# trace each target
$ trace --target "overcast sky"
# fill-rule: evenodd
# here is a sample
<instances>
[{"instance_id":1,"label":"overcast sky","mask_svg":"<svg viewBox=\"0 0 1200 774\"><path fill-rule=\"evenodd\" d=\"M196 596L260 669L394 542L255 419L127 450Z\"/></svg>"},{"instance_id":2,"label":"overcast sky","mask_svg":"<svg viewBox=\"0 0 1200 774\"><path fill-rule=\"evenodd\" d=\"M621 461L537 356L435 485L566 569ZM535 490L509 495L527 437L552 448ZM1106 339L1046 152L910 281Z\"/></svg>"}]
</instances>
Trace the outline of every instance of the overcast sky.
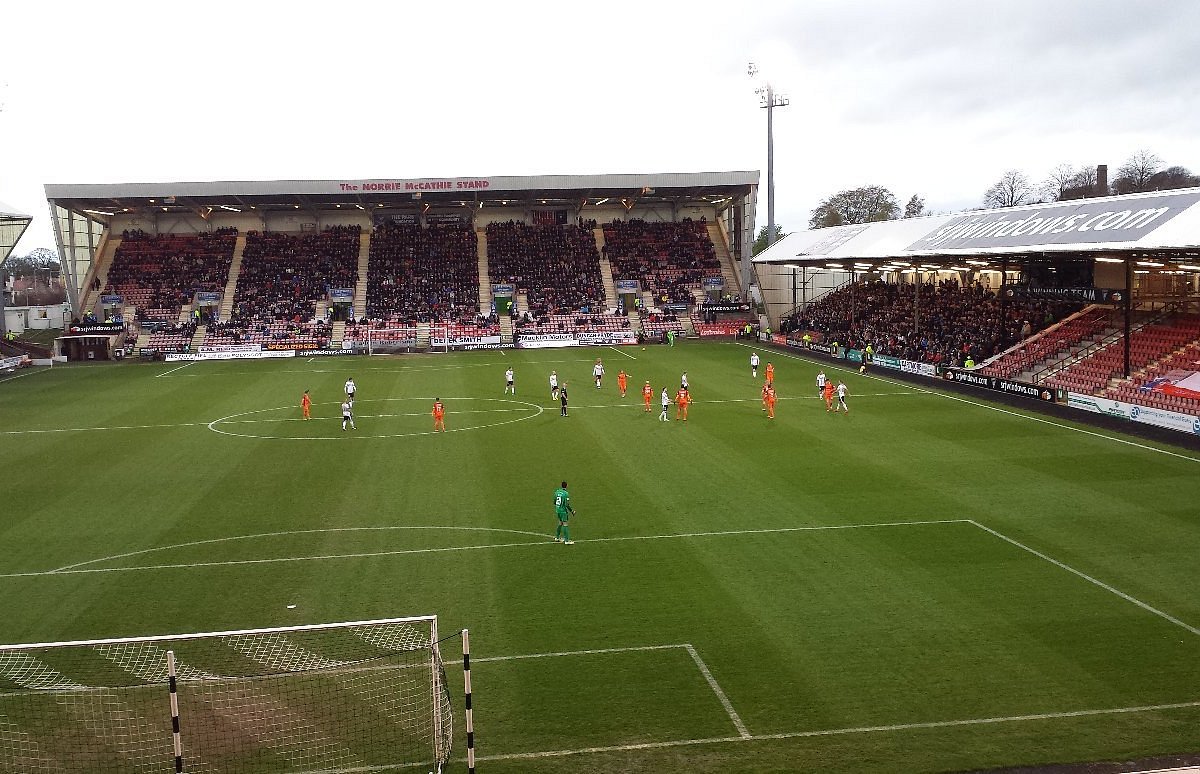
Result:
<instances>
[{"instance_id":1,"label":"overcast sky","mask_svg":"<svg viewBox=\"0 0 1200 774\"><path fill-rule=\"evenodd\" d=\"M48 3L20 0L5 7L0 45L0 200L37 217L15 254L53 244L42 186L47 183L380 178L761 170L766 189L766 116L754 92L765 76L792 104L775 112L776 222L799 231L820 199L841 190L875 183L890 188L902 203L917 192L935 212L979 206L985 190L1011 167L1039 181L1058 163L1118 166L1137 149L1150 149L1168 163L1200 171L1200 3L1175 0L1011 0L989 4L951 0L715 3L356 2ZM746 74L750 60L760 67L757 81ZM766 222L765 198L760 198L760 226Z\"/></svg>"}]
</instances>

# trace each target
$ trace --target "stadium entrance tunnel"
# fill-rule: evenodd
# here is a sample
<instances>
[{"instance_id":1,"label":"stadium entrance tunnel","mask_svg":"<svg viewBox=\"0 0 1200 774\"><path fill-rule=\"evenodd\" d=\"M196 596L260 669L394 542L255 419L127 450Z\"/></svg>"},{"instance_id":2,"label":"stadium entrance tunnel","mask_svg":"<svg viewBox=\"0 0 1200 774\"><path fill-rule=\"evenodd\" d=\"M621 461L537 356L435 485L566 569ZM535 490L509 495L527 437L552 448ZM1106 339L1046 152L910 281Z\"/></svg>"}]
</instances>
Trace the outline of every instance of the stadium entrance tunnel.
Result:
<instances>
[{"instance_id":1,"label":"stadium entrance tunnel","mask_svg":"<svg viewBox=\"0 0 1200 774\"><path fill-rule=\"evenodd\" d=\"M350 439L381 439L434 435L432 411L433 397L356 399L353 412L355 428L342 429L341 402L314 403L311 419L305 421L296 405L260 409L229 415L212 421L207 426L211 431L228 436L259 439L340 441ZM450 433L493 428L535 418L544 412L544 408L536 404L507 398L482 398L446 397L441 399L446 408L446 432Z\"/></svg>"}]
</instances>

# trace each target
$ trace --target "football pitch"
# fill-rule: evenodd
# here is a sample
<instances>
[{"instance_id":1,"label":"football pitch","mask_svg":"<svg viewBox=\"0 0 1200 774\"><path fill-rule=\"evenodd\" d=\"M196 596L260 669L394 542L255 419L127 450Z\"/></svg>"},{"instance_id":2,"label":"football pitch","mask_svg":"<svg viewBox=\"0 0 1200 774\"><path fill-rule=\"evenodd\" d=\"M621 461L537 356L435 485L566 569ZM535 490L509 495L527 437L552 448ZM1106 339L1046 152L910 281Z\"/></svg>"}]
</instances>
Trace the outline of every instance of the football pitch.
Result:
<instances>
[{"instance_id":1,"label":"football pitch","mask_svg":"<svg viewBox=\"0 0 1200 774\"><path fill-rule=\"evenodd\" d=\"M850 414L828 414L814 387L820 362L759 350L776 367L777 417L767 420L743 344L687 342L671 347L483 351L440 355L73 366L0 378L0 460L4 480L0 530L0 641L12 643L223 630L435 614L443 636L469 628L479 772L955 771L1098 760L1128 760L1200 751L1200 454L888 378L822 366L848 386ZM442 646L456 709L453 771L465 771L461 672L452 638ZM673 396L686 369L694 400L687 421L658 422L661 388ZM570 522L573 545L555 543L553 492L565 479L577 514ZM357 382L356 430L342 431L339 408L348 376ZM569 417L548 394L551 369L569 386ZM432 433L434 398L445 403L447 433ZM313 420L300 419L300 397L307 388L313 397ZM600 390L590 380L597 355L608 372ZM648 379L655 393L651 412L643 411L641 387ZM517 396L504 395L504 370L515 370ZM616 389L620 369L630 375L627 398Z\"/></svg>"}]
</instances>

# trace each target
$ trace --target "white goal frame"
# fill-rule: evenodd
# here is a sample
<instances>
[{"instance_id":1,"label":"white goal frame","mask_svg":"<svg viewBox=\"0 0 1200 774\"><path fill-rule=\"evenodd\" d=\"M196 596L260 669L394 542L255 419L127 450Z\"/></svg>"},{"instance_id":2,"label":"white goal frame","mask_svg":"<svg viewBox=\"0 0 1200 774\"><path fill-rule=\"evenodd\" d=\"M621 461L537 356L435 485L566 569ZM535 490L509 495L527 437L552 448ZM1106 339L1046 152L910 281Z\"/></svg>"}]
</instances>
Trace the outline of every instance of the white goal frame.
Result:
<instances>
[{"instance_id":1,"label":"white goal frame","mask_svg":"<svg viewBox=\"0 0 1200 774\"><path fill-rule=\"evenodd\" d=\"M149 751L136 758L141 766L151 757L161 762L173 758L175 772L183 772L185 757L201 771L213 770L200 759L205 750L189 746L189 719L186 712L180 717L177 695L201 701L206 691L228 690L234 701L241 699L239 685L265 679L335 681L364 675L376 682L363 692L365 712L388 710L371 704L380 689L379 682L416 667L429 670L425 678L407 684L409 697L429 693L415 702L401 698L403 687L383 704L400 701L407 717L420 717L420 707L432 714L416 722L426 732L395 726L410 754L423 747L422 760L403 763L440 769L449 759L453 736L453 723L439 642L437 615L420 616L180 634L0 645L0 680L19 686L0 690L0 769L7 770L5 759L37 754L37 736L24 732L45 730L19 713L22 701L47 702L55 706L121 704L120 691L138 691L141 716L134 718L135 732L151 728L168 729L161 738L156 734L143 741ZM175 646L209 648L208 639L215 648L248 640L281 650L279 660L258 673L252 668L238 671L232 658L230 674L209 674L194 665L176 670ZM96 654L133 653L149 655L120 665L129 671L129 681L88 681L81 672L58 671L71 649L79 651L83 663L98 660ZM110 727L108 717L84 713L85 735L107 740L130 732L125 726ZM251 699L261 704L279 704L269 692ZM328 645L328 650L320 653L305 648L304 635L309 636L309 645ZM80 750L79 766L89 767L88 750ZM383 661L396 656L417 658L397 664ZM315 702L324 693L308 693L303 697ZM235 658L247 651L230 648ZM127 720L129 708L117 714ZM417 708L417 715L408 714L409 706ZM292 744L304 746L304 736ZM287 637L301 635L299 643ZM394 749L389 740L384 749Z\"/></svg>"}]
</instances>

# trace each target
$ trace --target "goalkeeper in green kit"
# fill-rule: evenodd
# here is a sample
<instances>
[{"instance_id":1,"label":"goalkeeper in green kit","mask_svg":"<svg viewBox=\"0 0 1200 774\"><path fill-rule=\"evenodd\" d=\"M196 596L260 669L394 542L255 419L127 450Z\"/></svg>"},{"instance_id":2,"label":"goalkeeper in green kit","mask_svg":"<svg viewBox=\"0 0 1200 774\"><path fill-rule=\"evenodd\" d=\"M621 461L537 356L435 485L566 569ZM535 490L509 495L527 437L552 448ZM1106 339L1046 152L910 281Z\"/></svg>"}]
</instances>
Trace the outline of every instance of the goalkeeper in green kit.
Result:
<instances>
[{"instance_id":1,"label":"goalkeeper in green kit","mask_svg":"<svg viewBox=\"0 0 1200 774\"><path fill-rule=\"evenodd\" d=\"M569 535L569 517L575 514L570 503L570 496L567 490L567 481L561 481L561 487L555 490L554 501L558 525L554 540L568 545L574 544Z\"/></svg>"}]
</instances>

